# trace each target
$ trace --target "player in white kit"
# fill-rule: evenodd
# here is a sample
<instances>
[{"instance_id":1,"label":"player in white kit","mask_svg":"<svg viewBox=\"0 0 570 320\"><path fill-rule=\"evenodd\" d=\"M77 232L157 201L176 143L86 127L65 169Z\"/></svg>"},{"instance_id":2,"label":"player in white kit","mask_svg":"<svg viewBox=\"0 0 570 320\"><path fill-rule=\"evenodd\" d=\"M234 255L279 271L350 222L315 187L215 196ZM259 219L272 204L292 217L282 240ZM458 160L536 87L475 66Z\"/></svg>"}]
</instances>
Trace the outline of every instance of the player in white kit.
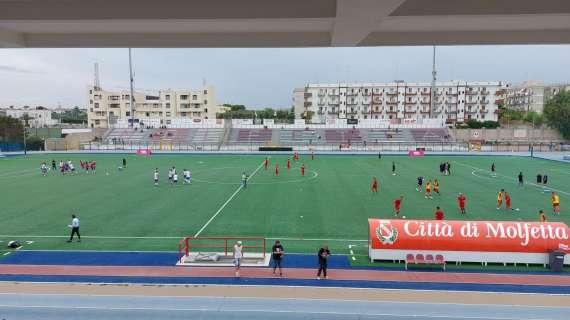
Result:
<instances>
[{"instance_id":1,"label":"player in white kit","mask_svg":"<svg viewBox=\"0 0 570 320\"><path fill-rule=\"evenodd\" d=\"M159 177L159 173L158 168L156 168L153 175L154 181L154 185L157 186L158 186Z\"/></svg>"}]
</instances>

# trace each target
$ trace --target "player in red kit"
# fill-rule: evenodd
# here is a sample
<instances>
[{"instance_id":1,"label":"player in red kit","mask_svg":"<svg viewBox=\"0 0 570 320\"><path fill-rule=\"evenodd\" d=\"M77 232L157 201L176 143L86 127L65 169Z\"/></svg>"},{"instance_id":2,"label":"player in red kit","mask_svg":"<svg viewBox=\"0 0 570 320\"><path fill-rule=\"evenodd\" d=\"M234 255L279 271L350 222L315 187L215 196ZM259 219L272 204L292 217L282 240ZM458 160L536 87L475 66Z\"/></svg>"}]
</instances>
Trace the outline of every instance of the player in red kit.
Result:
<instances>
[{"instance_id":1,"label":"player in red kit","mask_svg":"<svg viewBox=\"0 0 570 320\"><path fill-rule=\"evenodd\" d=\"M403 196L400 196L400 197L394 200L394 206L395 216L398 216L400 213L401 204L403 199Z\"/></svg>"},{"instance_id":2,"label":"player in red kit","mask_svg":"<svg viewBox=\"0 0 570 320\"><path fill-rule=\"evenodd\" d=\"M511 198L509 193L505 191L505 195L506 209L509 210L513 210L511 204Z\"/></svg>"},{"instance_id":3,"label":"player in red kit","mask_svg":"<svg viewBox=\"0 0 570 320\"><path fill-rule=\"evenodd\" d=\"M465 214L466 212L465 208L466 200L466 196L461 193L460 192L457 199L460 210L462 214Z\"/></svg>"},{"instance_id":4,"label":"player in red kit","mask_svg":"<svg viewBox=\"0 0 570 320\"><path fill-rule=\"evenodd\" d=\"M378 182L376 178L377 177L373 177L372 179L371 186L371 190L373 193L377 193L378 189Z\"/></svg>"},{"instance_id":5,"label":"player in red kit","mask_svg":"<svg viewBox=\"0 0 570 320\"><path fill-rule=\"evenodd\" d=\"M436 207L435 216L435 220L444 220L444 214L442 210L441 210L439 206Z\"/></svg>"},{"instance_id":6,"label":"player in red kit","mask_svg":"<svg viewBox=\"0 0 570 320\"><path fill-rule=\"evenodd\" d=\"M303 177L305 174L305 168L304 164L302 164L300 170L301 168L301 173Z\"/></svg>"},{"instance_id":7,"label":"player in red kit","mask_svg":"<svg viewBox=\"0 0 570 320\"><path fill-rule=\"evenodd\" d=\"M91 170L94 175L96 171L96 161L94 160L93 159L90 165Z\"/></svg>"},{"instance_id":8,"label":"player in red kit","mask_svg":"<svg viewBox=\"0 0 570 320\"><path fill-rule=\"evenodd\" d=\"M267 170L268 170L268 167L269 163L268 158L265 158L264 163L264 169Z\"/></svg>"},{"instance_id":9,"label":"player in red kit","mask_svg":"<svg viewBox=\"0 0 570 320\"><path fill-rule=\"evenodd\" d=\"M277 163L275 166L275 175L278 176L279 176L279 166Z\"/></svg>"},{"instance_id":10,"label":"player in red kit","mask_svg":"<svg viewBox=\"0 0 570 320\"><path fill-rule=\"evenodd\" d=\"M291 163L290 159L287 159L287 169L290 170L291 168Z\"/></svg>"}]
</instances>

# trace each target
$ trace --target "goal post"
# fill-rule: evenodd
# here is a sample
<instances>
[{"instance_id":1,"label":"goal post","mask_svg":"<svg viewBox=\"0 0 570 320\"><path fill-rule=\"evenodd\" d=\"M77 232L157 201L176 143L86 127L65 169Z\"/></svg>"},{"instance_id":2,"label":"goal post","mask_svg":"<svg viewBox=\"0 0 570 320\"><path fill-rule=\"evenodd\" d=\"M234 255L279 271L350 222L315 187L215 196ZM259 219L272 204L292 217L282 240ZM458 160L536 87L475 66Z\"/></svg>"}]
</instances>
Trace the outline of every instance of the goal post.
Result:
<instances>
[{"instance_id":1,"label":"goal post","mask_svg":"<svg viewBox=\"0 0 570 320\"><path fill-rule=\"evenodd\" d=\"M185 237L179 241L178 250L179 250L178 265L188 265L193 266L207 265L226 266L233 265L233 247L238 241L242 241L242 265L247 266L268 266L270 256L266 252L267 248L266 243L266 239L261 237Z\"/></svg>"}]
</instances>

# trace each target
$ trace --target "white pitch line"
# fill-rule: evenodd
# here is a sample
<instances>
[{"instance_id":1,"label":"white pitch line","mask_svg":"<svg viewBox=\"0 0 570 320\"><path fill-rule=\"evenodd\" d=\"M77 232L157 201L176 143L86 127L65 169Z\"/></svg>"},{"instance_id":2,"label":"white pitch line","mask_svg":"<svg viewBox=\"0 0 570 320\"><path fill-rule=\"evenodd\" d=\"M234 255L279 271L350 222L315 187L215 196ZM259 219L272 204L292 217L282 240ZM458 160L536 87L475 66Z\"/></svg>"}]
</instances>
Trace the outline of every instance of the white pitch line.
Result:
<instances>
[{"instance_id":1,"label":"white pitch line","mask_svg":"<svg viewBox=\"0 0 570 320\"><path fill-rule=\"evenodd\" d=\"M370 240L362 239L346 239L324 238L304 238L270 237L266 237L267 240L299 241L320 241L343 242L367 242ZM183 235L179 236L103 236L105 235L99 236L97 235L89 236L86 235L81 238L92 239L159 239L180 239L184 237ZM69 238L69 235L0 235L0 237L5 238Z\"/></svg>"},{"instance_id":2,"label":"white pitch line","mask_svg":"<svg viewBox=\"0 0 570 320\"><path fill-rule=\"evenodd\" d=\"M209 224L217 217L232 199L243 189L243 185L241 183L240 185L235 191L218 210L214 214L204 225L194 236L194 237L198 237ZM252 174L247 178L247 182L248 181L254 177L255 175L263 165L263 161Z\"/></svg>"},{"instance_id":3,"label":"white pitch line","mask_svg":"<svg viewBox=\"0 0 570 320\"><path fill-rule=\"evenodd\" d=\"M473 169L474 169L485 172L491 172L491 171L473 166L461 163L461 162L454 161L454 163ZM562 193L568 195L570 195L570 193L557 189L553 188L549 186L548 188L557 192ZM542 188L543 186L544 185L540 185L530 182L525 182L525 184L537 187L538 188ZM510 180L518 181L516 179L502 174L498 174L496 175L501 176ZM476 176L478 176L472 173L474 172L471 173Z\"/></svg>"}]
</instances>

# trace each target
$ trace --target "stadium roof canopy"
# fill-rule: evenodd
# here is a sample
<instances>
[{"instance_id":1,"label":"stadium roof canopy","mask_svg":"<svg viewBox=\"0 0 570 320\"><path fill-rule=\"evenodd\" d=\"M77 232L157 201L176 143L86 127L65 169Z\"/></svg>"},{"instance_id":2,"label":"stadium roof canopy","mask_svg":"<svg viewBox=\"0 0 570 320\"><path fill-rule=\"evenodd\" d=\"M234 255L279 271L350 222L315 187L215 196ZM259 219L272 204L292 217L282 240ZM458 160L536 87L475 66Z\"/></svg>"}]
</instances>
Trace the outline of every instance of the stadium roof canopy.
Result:
<instances>
[{"instance_id":1,"label":"stadium roof canopy","mask_svg":"<svg viewBox=\"0 0 570 320\"><path fill-rule=\"evenodd\" d=\"M456 44L515 44L570 43L570 0L0 0L0 47L257 47L312 47Z\"/></svg>"}]
</instances>

